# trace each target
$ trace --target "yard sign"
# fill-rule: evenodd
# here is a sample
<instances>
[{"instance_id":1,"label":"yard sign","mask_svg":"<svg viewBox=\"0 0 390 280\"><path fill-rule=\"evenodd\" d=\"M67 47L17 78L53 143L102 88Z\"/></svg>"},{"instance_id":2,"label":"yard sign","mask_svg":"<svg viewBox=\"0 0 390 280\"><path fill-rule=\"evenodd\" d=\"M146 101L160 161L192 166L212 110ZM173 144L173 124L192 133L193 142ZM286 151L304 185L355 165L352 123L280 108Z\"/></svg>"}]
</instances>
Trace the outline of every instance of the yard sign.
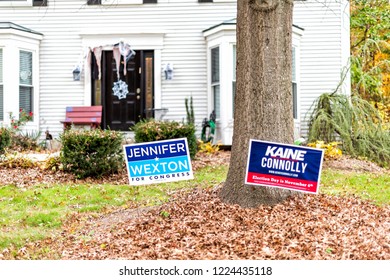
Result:
<instances>
[{"instance_id":1,"label":"yard sign","mask_svg":"<svg viewBox=\"0 0 390 280\"><path fill-rule=\"evenodd\" d=\"M193 179L193 175L187 142L187 138L176 139L143 143L126 145L124 147L125 156L130 185L141 185L176 181Z\"/></svg>"},{"instance_id":2,"label":"yard sign","mask_svg":"<svg viewBox=\"0 0 390 280\"><path fill-rule=\"evenodd\" d=\"M249 152L245 180L245 184L259 185L283 188L298 191L312 193L318 193L324 151L319 149L269 142L250 139Z\"/></svg>"}]
</instances>

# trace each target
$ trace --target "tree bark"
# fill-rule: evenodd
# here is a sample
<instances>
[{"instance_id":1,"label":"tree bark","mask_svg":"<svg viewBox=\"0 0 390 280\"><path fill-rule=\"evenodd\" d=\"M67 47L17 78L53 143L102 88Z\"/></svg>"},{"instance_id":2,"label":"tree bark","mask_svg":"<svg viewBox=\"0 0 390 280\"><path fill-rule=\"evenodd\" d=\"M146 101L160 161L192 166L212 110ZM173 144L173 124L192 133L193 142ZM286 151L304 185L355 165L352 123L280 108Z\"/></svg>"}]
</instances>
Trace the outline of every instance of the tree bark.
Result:
<instances>
[{"instance_id":1,"label":"tree bark","mask_svg":"<svg viewBox=\"0 0 390 280\"><path fill-rule=\"evenodd\" d=\"M291 144L293 140L294 129L293 114L292 81L292 18L293 0L238 0L237 5L237 57L236 88L233 137L231 159L227 179L220 193L221 198L225 203L238 204L243 207L256 207L262 204L276 204L297 192L276 188L248 185L244 184L249 144L250 139L269 141Z\"/></svg>"}]
</instances>

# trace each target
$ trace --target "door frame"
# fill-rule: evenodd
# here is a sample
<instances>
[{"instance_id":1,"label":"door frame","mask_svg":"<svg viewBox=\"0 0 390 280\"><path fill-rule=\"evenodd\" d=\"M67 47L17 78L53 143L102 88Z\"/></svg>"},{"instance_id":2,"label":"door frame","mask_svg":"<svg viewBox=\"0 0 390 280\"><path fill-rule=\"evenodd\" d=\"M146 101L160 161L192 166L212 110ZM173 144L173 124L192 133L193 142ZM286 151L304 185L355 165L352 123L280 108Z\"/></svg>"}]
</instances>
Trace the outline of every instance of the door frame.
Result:
<instances>
[{"instance_id":1,"label":"door frame","mask_svg":"<svg viewBox=\"0 0 390 280\"><path fill-rule=\"evenodd\" d=\"M153 79L154 95L154 108L162 108L162 73L163 69L162 62L162 51L164 47L164 37L166 34L166 30L157 28L153 28L153 30L140 30L130 33L126 30L119 31L115 29L93 30L89 29L84 31L79 34L81 38L81 45L80 52L84 54L83 78L80 82L80 89L83 93L83 98L80 105L88 106L93 105L92 98L92 84L90 64L90 52L94 47L103 46L103 50L111 50L115 44L119 42L119 38L125 42L128 42L133 50L150 50L154 51L154 75Z\"/></svg>"}]
</instances>

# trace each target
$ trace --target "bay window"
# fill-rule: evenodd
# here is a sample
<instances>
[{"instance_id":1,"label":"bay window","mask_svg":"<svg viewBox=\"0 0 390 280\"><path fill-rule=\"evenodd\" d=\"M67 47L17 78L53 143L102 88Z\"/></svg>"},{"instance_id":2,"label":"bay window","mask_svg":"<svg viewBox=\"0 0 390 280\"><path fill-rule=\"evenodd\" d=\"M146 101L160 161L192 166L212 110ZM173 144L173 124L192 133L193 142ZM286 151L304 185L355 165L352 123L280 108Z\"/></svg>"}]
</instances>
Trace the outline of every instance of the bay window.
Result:
<instances>
[{"instance_id":1,"label":"bay window","mask_svg":"<svg viewBox=\"0 0 390 280\"><path fill-rule=\"evenodd\" d=\"M0 126L9 126L11 121L10 114L14 117L18 118L21 109L28 114L32 112L34 117L32 121L28 122L24 128L27 130L35 130L39 129L39 69L39 48L40 42L43 38L43 34L34 31L30 29L11 22L0 22L0 59Z\"/></svg>"},{"instance_id":2,"label":"bay window","mask_svg":"<svg viewBox=\"0 0 390 280\"><path fill-rule=\"evenodd\" d=\"M33 112L33 81L32 77L33 75L32 70L33 72L32 61L32 52L24 51L20 51L19 54L19 110L23 110L27 113Z\"/></svg>"}]
</instances>

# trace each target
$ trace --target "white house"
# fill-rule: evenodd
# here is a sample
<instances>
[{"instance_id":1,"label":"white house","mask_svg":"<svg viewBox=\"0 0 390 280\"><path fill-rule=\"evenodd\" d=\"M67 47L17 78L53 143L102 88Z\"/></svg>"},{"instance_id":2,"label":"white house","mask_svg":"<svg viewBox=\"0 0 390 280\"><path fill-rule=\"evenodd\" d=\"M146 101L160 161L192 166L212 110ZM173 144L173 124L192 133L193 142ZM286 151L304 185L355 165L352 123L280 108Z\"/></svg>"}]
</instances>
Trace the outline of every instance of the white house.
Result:
<instances>
[{"instance_id":1,"label":"white house","mask_svg":"<svg viewBox=\"0 0 390 280\"><path fill-rule=\"evenodd\" d=\"M213 109L217 114L217 140L226 145L231 145L233 122L233 100L235 80L236 0L21 0L0 0L0 125L9 125L9 111L16 115L20 108L34 113L34 119L26 126L27 130L44 131L48 129L55 138L64 130L61 122L65 117L65 106L94 105L103 105L102 127L124 131L143 118L152 116L159 117L161 109L168 109L163 119L180 121L186 119L185 98L193 97L196 124L199 132L203 118L208 118ZM349 5L347 0L308 0L294 2L293 59L294 116L296 125L296 135L305 134L307 129L305 117L314 99L322 93L334 90L340 81L343 70L348 64L349 52ZM74 79L73 72L77 68L81 70L81 80ZM349 93L350 82L348 78L343 87L344 92ZM136 53L132 56L126 53L126 46ZM118 94L119 85L124 85L124 94Z\"/></svg>"}]
</instances>

